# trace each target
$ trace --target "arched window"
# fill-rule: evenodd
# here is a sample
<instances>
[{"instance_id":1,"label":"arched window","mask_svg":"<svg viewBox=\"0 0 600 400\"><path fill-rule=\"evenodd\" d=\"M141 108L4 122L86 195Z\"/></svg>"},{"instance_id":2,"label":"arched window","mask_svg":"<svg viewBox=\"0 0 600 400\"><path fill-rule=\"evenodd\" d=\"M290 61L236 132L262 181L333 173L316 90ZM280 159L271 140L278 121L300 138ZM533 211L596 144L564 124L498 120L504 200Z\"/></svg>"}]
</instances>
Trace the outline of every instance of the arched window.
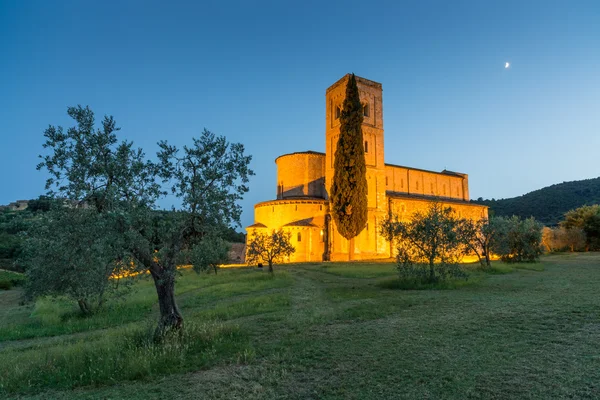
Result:
<instances>
[{"instance_id":1,"label":"arched window","mask_svg":"<svg viewBox=\"0 0 600 400\"><path fill-rule=\"evenodd\" d=\"M369 117L370 115L370 109L369 104L365 104L363 107L363 114L365 117Z\"/></svg>"},{"instance_id":2,"label":"arched window","mask_svg":"<svg viewBox=\"0 0 600 400\"><path fill-rule=\"evenodd\" d=\"M301 242L301 232L298 232L297 235L297 241L300 242Z\"/></svg>"},{"instance_id":3,"label":"arched window","mask_svg":"<svg viewBox=\"0 0 600 400\"><path fill-rule=\"evenodd\" d=\"M365 153L368 153L368 141L365 141L364 144Z\"/></svg>"},{"instance_id":4,"label":"arched window","mask_svg":"<svg viewBox=\"0 0 600 400\"><path fill-rule=\"evenodd\" d=\"M341 110L340 106L336 106L335 111L335 119L339 119L341 115Z\"/></svg>"}]
</instances>

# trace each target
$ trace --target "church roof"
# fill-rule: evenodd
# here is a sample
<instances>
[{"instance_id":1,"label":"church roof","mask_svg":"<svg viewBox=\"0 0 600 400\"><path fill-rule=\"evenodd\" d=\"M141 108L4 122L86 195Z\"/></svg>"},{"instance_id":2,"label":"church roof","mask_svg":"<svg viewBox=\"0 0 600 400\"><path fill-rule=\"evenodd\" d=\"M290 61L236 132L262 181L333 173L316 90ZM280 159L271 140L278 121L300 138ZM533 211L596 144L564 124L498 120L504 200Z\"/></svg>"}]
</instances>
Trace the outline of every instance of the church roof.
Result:
<instances>
[{"instance_id":1,"label":"church roof","mask_svg":"<svg viewBox=\"0 0 600 400\"><path fill-rule=\"evenodd\" d=\"M313 218L307 218L309 219L305 219L292 222L285 225L283 226L286 227L294 227L292 226L301 227L316 227L318 226L312 223Z\"/></svg>"},{"instance_id":2,"label":"church roof","mask_svg":"<svg viewBox=\"0 0 600 400\"><path fill-rule=\"evenodd\" d=\"M430 202L437 200L444 203L452 203L469 205L473 206L489 208L486 206L481 205L465 200L440 196L432 196L416 194L411 194L404 192L386 191L386 196L394 198L404 198L416 200L421 200Z\"/></svg>"},{"instance_id":3,"label":"church roof","mask_svg":"<svg viewBox=\"0 0 600 400\"><path fill-rule=\"evenodd\" d=\"M306 151L296 152L284 154L279 156L275 159L275 161L276 163L278 159L282 157L293 155L299 155L303 154L308 155L314 155L323 156L327 155L325 153L308 150Z\"/></svg>"},{"instance_id":4,"label":"church roof","mask_svg":"<svg viewBox=\"0 0 600 400\"><path fill-rule=\"evenodd\" d=\"M430 173L440 174L451 175L461 177L465 177L466 174L451 171L444 169L444 170L440 172L429 170L412 167L400 165L395 164L385 163L385 166L402 168L412 170L420 171Z\"/></svg>"},{"instance_id":5,"label":"church roof","mask_svg":"<svg viewBox=\"0 0 600 400\"><path fill-rule=\"evenodd\" d=\"M266 228L267 226L261 223L255 223L251 225L246 228Z\"/></svg>"},{"instance_id":6,"label":"church roof","mask_svg":"<svg viewBox=\"0 0 600 400\"><path fill-rule=\"evenodd\" d=\"M356 80L361 83L365 85L381 88L381 83L374 81L355 75ZM327 93L332 90L338 86L342 84L345 84L348 79L349 79L351 75L349 72L337 81L327 89L326 88L326 93Z\"/></svg>"}]
</instances>

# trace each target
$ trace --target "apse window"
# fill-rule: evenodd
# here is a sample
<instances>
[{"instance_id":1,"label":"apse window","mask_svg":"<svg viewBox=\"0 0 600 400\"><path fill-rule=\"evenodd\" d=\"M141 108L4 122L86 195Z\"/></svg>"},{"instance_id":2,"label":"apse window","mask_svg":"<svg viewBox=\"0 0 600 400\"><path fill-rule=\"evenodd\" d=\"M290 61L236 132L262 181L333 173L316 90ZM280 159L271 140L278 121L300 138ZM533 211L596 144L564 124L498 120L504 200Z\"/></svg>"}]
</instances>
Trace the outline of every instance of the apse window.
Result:
<instances>
[{"instance_id":1,"label":"apse window","mask_svg":"<svg viewBox=\"0 0 600 400\"><path fill-rule=\"evenodd\" d=\"M298 232L297 235L297 241L300 242L301 242L301 232Z\"/></svg>"}]
</instances>

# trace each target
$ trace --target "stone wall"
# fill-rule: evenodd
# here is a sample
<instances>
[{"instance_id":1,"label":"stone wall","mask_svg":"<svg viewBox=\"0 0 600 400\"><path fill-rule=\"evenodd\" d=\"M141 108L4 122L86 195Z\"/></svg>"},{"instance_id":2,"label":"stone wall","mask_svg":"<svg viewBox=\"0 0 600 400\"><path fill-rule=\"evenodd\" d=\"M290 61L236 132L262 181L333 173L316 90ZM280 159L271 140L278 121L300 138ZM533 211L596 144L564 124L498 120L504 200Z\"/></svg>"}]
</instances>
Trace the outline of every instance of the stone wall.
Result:
<instances>
[{"instance_id":1,"label":"stone wall","mask_svg":"<svg viewBox=\"0 0 600 400\"><path fill-rule=\"evenodd\" d=\"M468 185L468 174L448 172L436 172L394 165L386 164L385 172L386 176L386 190L389 191L436 197L443 197L468 201L469 200Z\"/></svg>"},{"instance_id":2,"label":"stone wall","mask_svg":"<svg viewBox=\"0 0 600 400\"><path fill-rule=\"evenodd\" d=\"M313 197L325 199L327 194L325 186L325 154L311 151L288 154L278 157L275 161L277 165L277 199L283 199L293 197Z\"/></svg>"}]
</instances>

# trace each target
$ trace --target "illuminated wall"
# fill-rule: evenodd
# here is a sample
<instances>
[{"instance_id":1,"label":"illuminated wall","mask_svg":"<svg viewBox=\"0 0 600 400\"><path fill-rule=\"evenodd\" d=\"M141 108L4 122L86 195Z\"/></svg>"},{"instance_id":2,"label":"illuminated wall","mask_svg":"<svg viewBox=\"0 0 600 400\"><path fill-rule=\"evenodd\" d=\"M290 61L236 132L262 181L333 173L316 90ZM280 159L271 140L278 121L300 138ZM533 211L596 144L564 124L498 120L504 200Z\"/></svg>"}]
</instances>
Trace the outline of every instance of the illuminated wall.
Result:
<instances>
[{"instance_id":1,"label":"illuminated wall","mask_svg":"<svg viewBox=\"0 0 600 400\"><path fill-rule=\"evenodd\" d=\"M325 181L325 154L314 152L300 152L280 156L276 159L277 169L277 199L281 199L304 196L309 197L326 198Z\"/></svg>"}]
</instances>

